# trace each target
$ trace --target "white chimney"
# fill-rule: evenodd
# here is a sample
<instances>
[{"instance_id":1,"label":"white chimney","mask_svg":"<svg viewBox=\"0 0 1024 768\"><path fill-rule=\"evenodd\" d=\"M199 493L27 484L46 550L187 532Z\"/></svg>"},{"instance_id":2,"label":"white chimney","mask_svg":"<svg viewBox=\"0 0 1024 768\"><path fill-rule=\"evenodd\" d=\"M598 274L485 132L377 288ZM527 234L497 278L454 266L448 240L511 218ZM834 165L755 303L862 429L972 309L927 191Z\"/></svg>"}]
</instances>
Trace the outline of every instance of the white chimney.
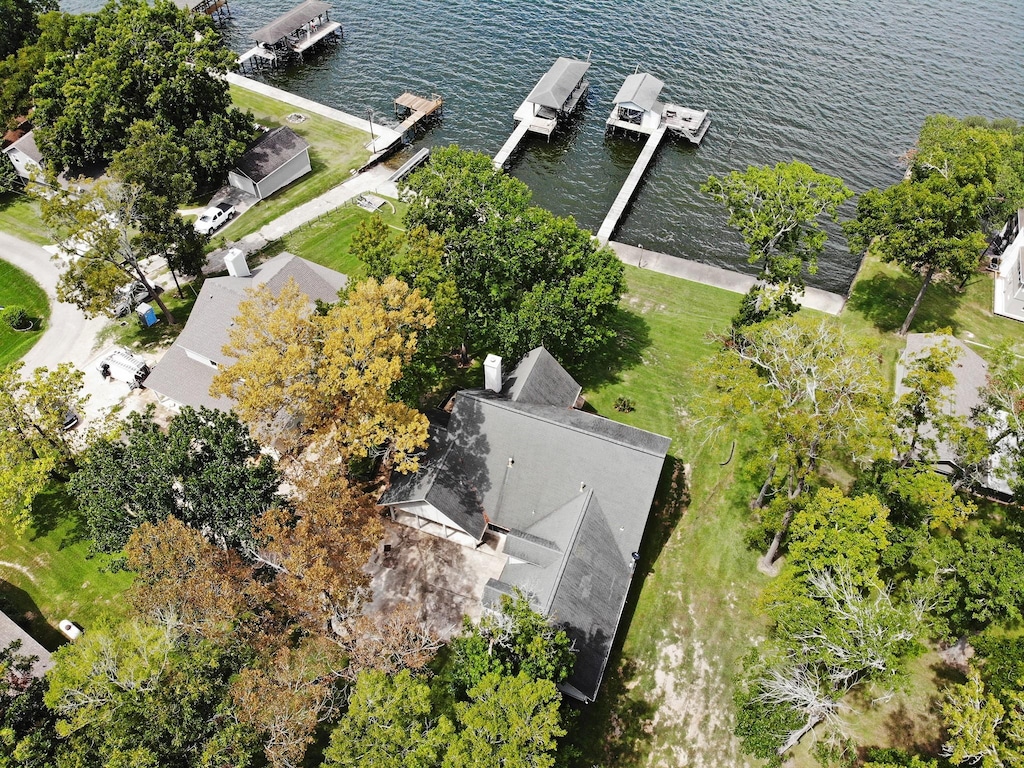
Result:
<instances>
[{"instance_id":1,"label":"white chimney","mask_svg":"<svg viewBox=\"0 0 1024 768\"><path fill-rule=\"evenodd\" d=\"M225 264L230 276L237 277L247 277L251 274L249 270L244 252L237 248L231 248L225 256Z\"/></svg>"},{"instance_id":2,"label":"white chimney","mask_svg":"<svg viewBox=\"0 0 1024 768\"><path fill-rule=\"evenodd\" d=\"M484 361L485 387L486 389L496 393L500 393L502 389L502 357L493 354L489 354Z\"/></svg>"}]
</instances>

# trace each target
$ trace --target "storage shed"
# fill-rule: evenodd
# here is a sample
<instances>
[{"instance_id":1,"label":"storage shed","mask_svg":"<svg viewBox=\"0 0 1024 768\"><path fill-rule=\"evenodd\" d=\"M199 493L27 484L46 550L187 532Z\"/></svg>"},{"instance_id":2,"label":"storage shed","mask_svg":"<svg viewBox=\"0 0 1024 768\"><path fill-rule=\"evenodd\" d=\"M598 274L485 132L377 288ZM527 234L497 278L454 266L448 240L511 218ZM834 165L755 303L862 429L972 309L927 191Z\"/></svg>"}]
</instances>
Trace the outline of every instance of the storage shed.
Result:
<instances>
[{"instance_id":1,"label":"storage shed","mask_svg":"<svg viewBox=\"0 0 1024 768\"><path fill-rule=\"evenodd\" d=\"M267 132L254 143L241 158L237 167L228 173L228 180L230 185L255 196L257 200L265 199L310 171L309 145L303 138L286 126Z\"/></svg>"}]
</instances>

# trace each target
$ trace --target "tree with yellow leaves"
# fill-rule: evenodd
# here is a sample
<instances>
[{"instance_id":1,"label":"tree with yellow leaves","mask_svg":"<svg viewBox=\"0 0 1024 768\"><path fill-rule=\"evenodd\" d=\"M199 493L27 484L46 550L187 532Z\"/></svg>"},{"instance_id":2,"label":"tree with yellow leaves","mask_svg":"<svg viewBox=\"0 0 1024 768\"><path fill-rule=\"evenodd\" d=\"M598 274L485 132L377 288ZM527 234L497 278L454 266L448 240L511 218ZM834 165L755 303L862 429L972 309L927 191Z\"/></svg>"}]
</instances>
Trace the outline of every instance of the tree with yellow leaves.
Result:
<instances>
[{"instance_id":1,"label":"tree with yellow leaves","mask_svg":"<svg viewBox=\"0 0 1024 768\"><path fill-rule=\"evenodd\" d=\"M324 315L316 315L309 300L291 280L276 297L263 285L241 304L224 353L238 360L216 375L210 393L232 398L242 419L265 441L284 437L291 448L300 448L317 438L328 438L346 459L385 456L399 472L414 471L418 465L416 454L426 446L427 424L425 416L394 399L392 390L414 354L421 334L435 324L432 302L394 277L379 282L371 278L352 287L345 300Z\"/></svg>"}]
</instances>

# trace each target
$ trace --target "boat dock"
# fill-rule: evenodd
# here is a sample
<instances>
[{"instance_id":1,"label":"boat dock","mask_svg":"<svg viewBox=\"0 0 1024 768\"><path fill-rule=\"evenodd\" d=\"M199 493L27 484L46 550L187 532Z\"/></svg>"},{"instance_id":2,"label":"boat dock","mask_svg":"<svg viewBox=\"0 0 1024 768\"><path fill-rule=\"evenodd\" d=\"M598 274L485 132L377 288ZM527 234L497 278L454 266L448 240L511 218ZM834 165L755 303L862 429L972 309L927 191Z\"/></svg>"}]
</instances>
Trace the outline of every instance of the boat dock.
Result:
<instances>
[{"instance_id":1,"label":"boat dock","mask_svg":"<svg viewBox=\"0 0 1024 768\"><path fill-rule=\"evenodd\" d=\"M257 45L237 58L239 66L244 70L245 66L259 66L266 62L275 65L294 56L301 56L310 49L324 42L335 42L343 36L342 24L329 20L329 4L320 0L307 0L252 34Z\"/></svg>"},{"instance_id":2,"label":"boat dock","mask_svg":"<svg viewBox=\"0 0 1024 768\"><path fill-rule=\"evenodd\" d=\"M560 56L549 70L541 78L513 116L517 124L512 134L494 158L494 167L503 168L527 132L535 132L549 138L557 128L560 120L573 113L584 102L589 91L589 82L584 78L591 65L589 61L576 60Z\"/></svg>"},{"instance_id":3,"label":"boat dock","mask_svg":"<svg viewBox=\"0 0 1024 768\"><path fill-rule=\"evenodd\" d=\"M665 83L649 73L637 73L627 77L614 99L614 106L606 122L606 131L621 130L647 136L647 141L598 231L597 238L602 243L608 242L635 193L665 134L671 132L699 145L710 127L710 118L707 110L696 110L658 101Z\"/></svg>"},{"instance_id":4,"label":"boat dock","mask_svg":"<svg viewBox=\"0 0 1024 768\"><path fill-rule=\"evenodd\" d=\"M433 93L430 98L422 97L409 92L405 92L394 100L396 116L406 115L404 121L398 126L397 131L408 140L412 138L418 123L432 119L439 119L443 113L443 97Z\"/></svg>"},{"instance_id":5,"label":"boat dock","mask_svg":"<svg viewBox=\"0 0 1024 768\"><path fill-rule=\"evenodd\" d=\"M597 233L598 240L603 243L608 242L633 196L668 128L662 125L649 135L646 143Z\"/></svg>"}]
</instances>

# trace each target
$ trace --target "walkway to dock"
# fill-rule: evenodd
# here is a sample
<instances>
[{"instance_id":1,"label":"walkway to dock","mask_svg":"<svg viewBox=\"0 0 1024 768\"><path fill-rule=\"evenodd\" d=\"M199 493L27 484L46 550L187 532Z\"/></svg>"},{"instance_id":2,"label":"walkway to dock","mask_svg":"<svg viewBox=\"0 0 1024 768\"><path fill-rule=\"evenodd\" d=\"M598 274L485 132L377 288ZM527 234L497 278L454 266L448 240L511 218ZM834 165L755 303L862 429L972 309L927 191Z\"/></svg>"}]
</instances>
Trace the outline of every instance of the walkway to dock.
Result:
<instances>
[{"instance_id":1,"label":"walkway to dock","mask_svg":"<svg viewBox=\"0 0 1024 768\"><path fill-rule=\"evenodd\" d=\"M396 115L402 108L410 113L396 130L403 136L414 129L418 122L427 118L443 109L443 99L435 94L429 98L421 97L408 91L395 99Z\"/></svg>"},{"instance_id":2,"label":"walkway to dock","mask_svg":"<svg viewBox=\"0 0 1024 768\"><path fill-rule=\"evenodd\" d=\"M597 237L600 242L605 243L610 240L618 223L635 192L644 174L667 130L667 126L663 124L650 134L646 143L621 189L604 221L598 230Z\"/></svg>"},{"instance_id":3,"label":"walkway to dock","mask_svg":"<svg viewBox=\"0 0 1024 768\"><path fill-rule=\"evenodd\" d=\"M754 276L733 271L609 240L608 245L613 249L623 263L671 276L719 288L736 293L745 294L757 281ZM798 301L801 305L831 315L838 315L845 305L847 297L808 286Z\"/></svg>"},{"instance_id":4,"label":"walkway to dock","mask_svg":"<svg viewBox=\"0 0 1024 768\"><path fill-rule=\"evenodd\" d=\"M529 130L531 126L529 121L523 120L517 124L513 132L495 156L493 162L495 167L499 170L503 168L508 161L520 142Z\"/></svg>"},{"instance_id":5,"label":"walkway to dock","mask_svg":"<svg viewBox=\"0 0 1024 768\"><path fill-rule=\"evenodd\" d=\"M237 74L228 72L224 76L229 84L272 98L299 108L304 111L323 116L372 135L373 139L364 147L375 155L389 149L402 140L402 135L396 131L377 123L370 124L366 119L356 117L341 111Z\"/></svg>"}]
</instances>

